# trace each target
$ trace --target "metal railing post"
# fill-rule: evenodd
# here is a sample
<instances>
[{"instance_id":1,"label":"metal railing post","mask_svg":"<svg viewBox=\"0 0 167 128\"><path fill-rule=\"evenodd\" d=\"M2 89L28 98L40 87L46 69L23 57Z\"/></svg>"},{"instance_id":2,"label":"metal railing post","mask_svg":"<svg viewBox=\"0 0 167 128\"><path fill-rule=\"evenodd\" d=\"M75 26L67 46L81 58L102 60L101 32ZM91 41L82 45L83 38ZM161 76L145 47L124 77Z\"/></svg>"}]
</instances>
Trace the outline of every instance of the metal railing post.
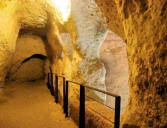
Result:
<instances>
[{"instance_id":1,"label":"metal railing post","mask_svg":"<svg viewBox=\"0 0 167 128\"><path fill-rule=\"evenodd\" d=\"M66 81L65 92L65 116L68 117L68 81Z\"/></svg>"},{"instance_id":2,"label":"metal railing post","mask_svg":"<svg viewBox=\"0 0 167 128\"><path fill-rule=\"evenodd\" d=\"M65 94L66 96L65 92L65 88L66 84L65 86L66 82L65 84L65 78L63 76L63 104L64 114L65 112Z\"/></svg>"},{"instance_id":3,"label":"metal railing post","mask_svg":"<svg viewBox=\"0 0 167 128\"><path fill-rule=\"evenodd\" d=\"M50 87L51 95L54 96L54 92L53 81L53 73L51 71L51 83Z\"/></svg>"},{"instance_id":4,"label":"metal railing post","mask_svg":"<svg viewBox=\"0 0 167 128\"><path fill-rule=\"evenodd\" d=\"M55 80L56 78L55 83L55 102L58 103L58 77L59 76L55 75Z\"/></svg>"},{"instance_id":5,"label":"metal railing post","mask_svg":"<svg viewBox=\"0 0 167 128\"><path fill-rule=\"evenodd\" d=\"M114 128L119 128L120 126L120 106L121 98L122 97L118 96L116 97L115 98L115 115Z\"/></svg>"},{"instance_id":6,"label":"metal railing post","mask_svg":"<svg viewBox=\"0 0 167 128\"><path fill-rule=\"evenodd\" d=\"M68 117L68 88L69 82L79 85L80 85L80 102L79 119L79 128L84 128L86 127L85 110L85 88L92 89L92 90L100 92L111 96L115 97L115 111L114 124L114 128L119 128L120 126L120 113L121 101L121 97L116 94L113 94L109 92L106 92L102 90L85 85L83 85L79 83L68 80L63 76L61 76L55 75L55 87L54 89L53 82L53 75L52 70L50 74L49 72L48 75L47 81L48 79L47 85L50 90L51 94L55 96L55 102L58 103L58 78L61 77L63 78L63 107L65 115L65 117ZM51 70L51 68L49 69Z\"/></svg>"},{"instance_id":7,"label":"metal railing post","mask_svg":"<svg viewBox=\"0 0 167 128\"><path fill-rule=\"evenodd\" d=\"M47 77L47 86L49 90L50 88L50 77L48 72Z\"/></svg>"},{"instance_id":8,"label":"metal railing post","mask_svg":"<svg viewBox=\"0 0 167 128\"><path fill-rule=\"evenodd\" d=\"M81 85L80 86L80 108L79 121L79 128L85 128L85 87Z\"/></svg>"}]
</instances>

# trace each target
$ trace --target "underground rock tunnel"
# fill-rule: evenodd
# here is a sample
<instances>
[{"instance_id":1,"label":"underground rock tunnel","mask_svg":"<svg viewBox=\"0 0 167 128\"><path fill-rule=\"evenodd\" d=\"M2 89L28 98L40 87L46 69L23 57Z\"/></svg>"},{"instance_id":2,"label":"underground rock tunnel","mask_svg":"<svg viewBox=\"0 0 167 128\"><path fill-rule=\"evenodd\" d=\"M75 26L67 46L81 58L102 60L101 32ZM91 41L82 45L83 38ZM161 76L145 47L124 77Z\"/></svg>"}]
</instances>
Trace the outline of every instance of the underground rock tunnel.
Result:
<instances>
[{"instance_id":1,"label":"underground rock tunnel","mask_svg":"<svg viewBox=\"0 0 167 128\"><path fill-rule=\"evenodd\" d=\"M0 0L0 128L76 128L74 127L87 128L167 128L167 0L132 0L60 0Z\"/></svg>"}]
</instances>

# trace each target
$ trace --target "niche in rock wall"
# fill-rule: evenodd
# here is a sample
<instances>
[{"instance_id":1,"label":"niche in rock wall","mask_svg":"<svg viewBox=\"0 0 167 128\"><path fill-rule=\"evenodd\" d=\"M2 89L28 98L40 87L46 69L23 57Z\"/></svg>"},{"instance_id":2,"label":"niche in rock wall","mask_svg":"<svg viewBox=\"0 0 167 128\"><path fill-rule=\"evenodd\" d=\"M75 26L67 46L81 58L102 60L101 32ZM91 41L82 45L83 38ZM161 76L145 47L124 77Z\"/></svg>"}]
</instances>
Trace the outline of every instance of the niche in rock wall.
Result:
<instances>
[{"instance_id":1,"label":"niche in rock wall","mask_svg":"<svg viewBox=\"0 0 167 128\"><path fill-rule=\"evenodd\" d=\"M128 63L126 49L126 45L124 41L117 35L111 31L108 31L105 39L100 49L100 58L101 60L104 64L106 70L105 83L106 87L106 91L116 94L120 95L121 97L121 111L122 113L125 109L128 99L129 94L128 77ZM106 102L105 100L106 105L107 105L114 108L114 98L109 96L106 96Z\"/></svg>"},{"instance_id":2,"label":"niche in rock wall","mask_svg":"<svg viewBox=\"0 0 167 128\"><path fill-rule=\"evenodd\" d=\"M31 81L35 80L44 79L44 68L46 56L39 54L35 54L30 57L25 59L21 64L14 74L13 74L11 78L13 79L11 80L27 81Z\"/></svg>"},{"instance_id":3,"label":"niche in rock wall","mask_svg":"<svg viewBox=\"0 0 167 128\"><path fill-rule=\"evenodd\" d=\"M35 80L44 79L44 67L46 59L46 54L45 45L43 41L40 37L33 35L21 35L18 39L16 44L16 48L15 52L11 65L10 71L9 71L7 76L8 80L17 81L30 81Z\"/></svg>"}]
</instances>

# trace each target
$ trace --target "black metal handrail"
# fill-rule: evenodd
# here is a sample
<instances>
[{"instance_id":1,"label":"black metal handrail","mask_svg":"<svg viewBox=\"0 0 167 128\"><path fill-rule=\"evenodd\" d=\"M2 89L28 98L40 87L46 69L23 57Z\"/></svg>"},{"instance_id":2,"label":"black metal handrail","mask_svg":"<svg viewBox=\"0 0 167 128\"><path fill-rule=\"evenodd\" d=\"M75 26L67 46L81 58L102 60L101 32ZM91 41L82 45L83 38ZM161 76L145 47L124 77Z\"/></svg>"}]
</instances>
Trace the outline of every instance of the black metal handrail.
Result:
<instances>
[{"instance_id":1,"label":"black metal handrail","mask_svg":"<svg viewBox=\"0 0 167 128\"><path fill-rule=\"evenodd\" d=\"M121 97L118 95L108 92L92 87L85 85L87 83L84 83L84 85L80 83L75 82L70 80L66 80L66 78L65 77L61 75L56 75L55 73L55 79L56 77L55 83L55 87L53 87L53 74L51 70L50 69L51 73L48 73L48 79L47 84L48 88L53 96L55 96L55 102L58 103L58 79L59 77L63 78L63 105L65 116L68 117L68 90L69 82L80 86L80 106L79 123L79 128L85 128L85 88L86 88L99 92L106 94L115 98L115 113L114 124L114 128L119 128L120 126L120 109Z\"/></svg>"}]
</instances>

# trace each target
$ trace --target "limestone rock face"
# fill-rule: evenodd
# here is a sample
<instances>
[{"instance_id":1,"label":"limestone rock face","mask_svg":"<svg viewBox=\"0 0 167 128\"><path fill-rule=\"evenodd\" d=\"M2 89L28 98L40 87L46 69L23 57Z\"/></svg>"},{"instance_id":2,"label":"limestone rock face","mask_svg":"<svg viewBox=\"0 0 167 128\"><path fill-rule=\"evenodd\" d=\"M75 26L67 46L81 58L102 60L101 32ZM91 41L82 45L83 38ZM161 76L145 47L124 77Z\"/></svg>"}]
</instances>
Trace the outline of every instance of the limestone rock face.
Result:
<instances>
[{"instance_id":1,"label":"limestone rock face","mask_svg":"<svg viewBox=\"0 0 167 128\"><path fill-rule=\"evenodd\" d=\"M21 65L18 70L17 68L17 71L13 74L12 75L9 79L15 81L28 81L39 80L44 79L45 74L44 73L44 64L45 64L43 60L37 59L32 59Z\"/></svg>"},{"instance_id":2,"label":"limestone rock face","mask_svg":"<svg viewBox=\"0 0 167 128\"><path fill-rule=\"evenodd\" d=\"M129 95L128 75L128 63L126 49L126 45L124 41L117 35L114 33L110 31L109 30L104 41L100 49L100 58L102 62L103 62L106 69L106 73L105 80L106 90L109 92L120 95L121 97L121 112L123 112L125 110L127 103ZM114 100L112 97L108 96L106 98L106 104L113 107L114 109Z\"/></svg>"},{"instance_id":3,"label":"limestone rock face","mask_svg":"<svg viewBox=\"0 0 167 128\"><path fill-rule=\"evenodd\" d=\"M44 63L46 59L44 56L46 56L46 54L45 45L43 41L40 37L33 35L23 35L19 37L16 44L16 50L13 57L12 62L12 64L9 72L8 75L9 80L15 80L26 81L39 79L44 77L44 73L43 69L44 67ZM42 56L44 57L41 57Z\"/></svg>"},{"instance_id":4,"label":"limestone rock face","mask_svg":"<svg viewBox=\"0 0 167 128\"><path fill-rule=\"evenodd\" d=\"M16 4L16 0L11 1L11 2L7 0L8 1L2 0L4 1L0 1L0 87L3 82L5 78L7 72L8 72L10 65L12 56L15 50L15 48L16 44L12 42L16 42L20 26L17 23L17 17L15 17L15 11L17 7Z\"/></svg>"},{"instance_id":5,"label":"limestone rock face","mask_svg":"<svg viewBox=\"0 0 167 128\"><path fill-rule=\"evenodd\" d=\"M102 89L102 90L106 90L105 85L105 73L106 73L104 65L100 60L99 51L101 45L105 37L107 29L106 26L105 21L106 20L101 17L101 13L95 2L96 1L84 0L86 1L80 0L72 0L72 3L71 16L68 22L64 24L65 29L61 30L60 28L58 34L59 39L57 39L52 35L55 35L57 29L53 23L54 21L56 25L56 23L53 17L52 17L50 21L52 22L49 27L51 28L47 33L49 42L51 42L50 46L53 48L54 54L56 53L55 57L56 63L52 65L56 65L55 69L58 74L63 74L69 79L73 81L77 81L78 82L87 84L87 85ZM105 101L105 97L102 93L97 93L97 97L101 98L103 102ZM75 89L74 93L78 94L77 89ZM62 52L65 56L61 58ZM61 51L61 47L58 46L61 45L62 47L63 52ZM75 88L77 86L71 86ZM68 39L68 44L66 43L67 41Z\"/></svg>"},{"instance_id":6,"label":"limestone rock face","mask_svg":"<svg viewBox=\"0 0 167 128\"><path fill-rule=\"evenodd\" d=\"M99 59L99 49L104 39L106 34L106 30L105 19L103 19L100 11L95 2L96 1L84 0L85 1L79 0L73 0L72 3L72 15L74 22L75 22L78 34L78 37L75 44L77 48L81 54L83 58L79 65L79 71L84 81L90 86L91 86L102 89L102 90L106 90L105 85L105 80L104 82L105 74L106 72L103 64ZM96 94L104 100L105 100L105 96L99 93Z\"/></svg>"},{"instance_id":7,"label":"limestone rock face","mask_svg":"<svg viewBox=\"0 0 167 128\"><path fill-rule=\"evenodd\" d=\"M11 65L11 61L12 57L14 54L16 46L16 41L19 34L19 30L22 29L32 29L30 30L39 29L43 30L46 24L46 11L44 8L47 6L44 6L44 2L40 1L36 2L32 0L1 0L0 3L0 85L3 84L4 81L7 73L8 72Z\"/></svg>"},{"instance_id":8,"label":"limestone rock face","mask_svg":"<svg viewBox=\"0 0 167 128\"><path fill-rule=\"evenodd\" d=\"M106 17L106 21L108 25L111 29L112 26L112 31L116 33L122 38L125 40L126 38L125 39L124 27L122 23L122 20L119 14L118 13L117 5L115 1L116 0L95 0L97 5L99 6L103 16L104 16L105 19ZM121 1L120 2L121 4Z\"/></svg>"},{"instance_id":9,"label":"limestone rock face","mask_svg":"<svg viewBox=\"0 0 167 128\"><path fill-rule=\"evenodd\" d=\"M110 29L117 29L118 33L124 32L125 36L125 40L127 43L127 52L129 68L129 83L130 93L129 102L127 106L126 111L123 117L123 127L128 128L136 127L147 128L163 128L167 127L167 101L165 97L167 96L167 80L166 73L167 75L166 65L167 59L166 55L167 33L167 0L161 1L150 1L144 0L138 1L136 0L132 1L124 0L120 1L112 0L114 6L111 5L109 8L108 4L109 0L99 1L101 0L96 0L104 15L108 12L115 10L119 13L115 13L115 16L119 16L122 21L123 22L119 22L119 26L123 25L124 30L120 30L116 28L116 23L114 27L114 22L112 21L113 15L109 16L109 13L107 13L110 22L112 22L113 24L109 25Z\"/></svg>"},{"instance_id":10,"label":"limestone rock face","mask_svg":"<svg viewBox=\"0 0 167 128\"><path fill-rule=\"evenodd\" d=\"M129 91L130 93L127 107L121 121L122 127L127 128L163 128L167 127L167 68L167 59L166 55L167 47L167 0L139 0L118 0L72 0L72 11L68 22L60 25L60 24L55 17L56 14L44 0L1 0L0 3L0 85L5 78L7 73L12 65L16 62L11 63L15 51L17 38L20 30L27 30L41 35L47 39L46 45L47 53L52 68L56 73L65 75L68 79L81 82L86 81L90 86L94 86L105 90L105 69L104 65L100 60L99 49L105 37L107 29L108 28L123 38L126 44L129 72ZM32 66L37 63L43 65L38 61L34 58L19 70L21 72L31 62ZM62 42L71 38L70 45ZM78 93L78 89L74 89L70 94ZM11 68L11 73L17 70L17 66L15 68ZM15 64L18 65L22 62L20 58ZM21 58L31 58L32 54L28 56L20 57ZM66 33L66 36L61 37L62 33ZM37 53L35 48L33 55ZM18 59L14 56L13 61ZM9 78L11 78L11 74L9 71ZM35 45L35 42L29 46ZM106 98L100 95L98 95L101 97ZM71 47L71 51L68 47ZM65 55L61 57L63 53ZM41 54L45 55L43 52Z\"/></svg>"}]
</instances>

